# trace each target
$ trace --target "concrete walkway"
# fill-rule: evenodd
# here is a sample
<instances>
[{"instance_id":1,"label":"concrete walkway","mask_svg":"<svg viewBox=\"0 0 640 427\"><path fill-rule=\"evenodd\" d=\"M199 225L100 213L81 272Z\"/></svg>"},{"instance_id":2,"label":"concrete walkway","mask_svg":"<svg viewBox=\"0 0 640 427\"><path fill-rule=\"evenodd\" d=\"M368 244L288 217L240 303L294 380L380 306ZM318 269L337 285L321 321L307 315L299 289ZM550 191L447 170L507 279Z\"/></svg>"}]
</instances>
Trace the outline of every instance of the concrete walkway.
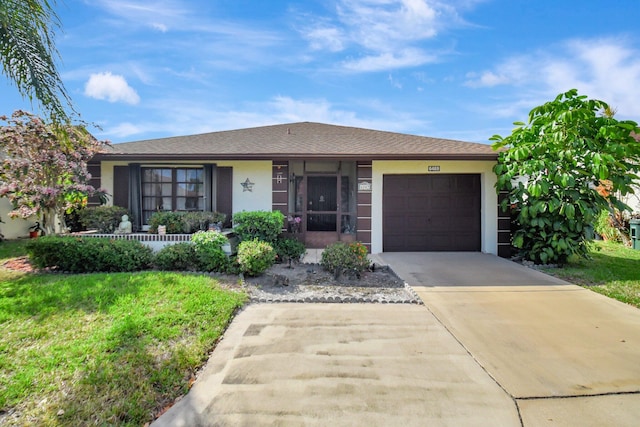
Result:
<instances>
[{"instance_id":1,"label":"concrete walkway","mask_svg":"<svg viewBox=\"0 0 640 427\"><path fill-rule=\"evenodd\" d=\"M379 258L387 263L417 291L426 305L279 304L247 306L234 320L189 394L159 419L152 426L241 426L272 425L295 426L552 426L636 426L640 417L640 310L487 254L384 254Z\"/></svg>"}]
</instances>

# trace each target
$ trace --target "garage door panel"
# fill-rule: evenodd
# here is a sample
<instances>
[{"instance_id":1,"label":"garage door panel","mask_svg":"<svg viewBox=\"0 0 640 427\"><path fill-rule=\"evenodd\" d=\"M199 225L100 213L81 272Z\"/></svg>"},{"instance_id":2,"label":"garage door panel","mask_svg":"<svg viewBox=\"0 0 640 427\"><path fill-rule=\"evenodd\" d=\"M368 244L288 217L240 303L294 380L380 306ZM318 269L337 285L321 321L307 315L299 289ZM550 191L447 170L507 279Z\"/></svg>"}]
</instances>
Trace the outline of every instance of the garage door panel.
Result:
<instances>
[{"instance_id":1,"label":"garage door panel","mask_svg":"<svg viewBox=\"0 0 640 427\"><path fill-rule=\"evenodd\" d=\"M462 175L441 174L437 175L384 175L383 180L383 251L479 251L481 243L480 208L480 176L476 174Z\"/></svg>"}]
</instances>

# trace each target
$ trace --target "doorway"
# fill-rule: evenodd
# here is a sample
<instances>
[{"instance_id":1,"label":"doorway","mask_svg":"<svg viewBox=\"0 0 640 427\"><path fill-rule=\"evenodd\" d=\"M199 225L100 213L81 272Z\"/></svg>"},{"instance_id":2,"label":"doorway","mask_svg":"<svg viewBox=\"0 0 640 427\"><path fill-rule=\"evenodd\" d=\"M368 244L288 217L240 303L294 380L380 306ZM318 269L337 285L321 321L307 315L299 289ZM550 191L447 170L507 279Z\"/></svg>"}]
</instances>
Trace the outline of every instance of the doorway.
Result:
<instances>
[{"instance_id":1,"label":"doorway","mask_svg":"<svg viewBox=\"0 0 640 427\"><path fill-rule=\"evenodd\" d=\"M309 176L307 180L307 219L306 230L312 232L337 232L337 208L338 206L337 193L338 176Z\"/></svg>"}]
</instances>

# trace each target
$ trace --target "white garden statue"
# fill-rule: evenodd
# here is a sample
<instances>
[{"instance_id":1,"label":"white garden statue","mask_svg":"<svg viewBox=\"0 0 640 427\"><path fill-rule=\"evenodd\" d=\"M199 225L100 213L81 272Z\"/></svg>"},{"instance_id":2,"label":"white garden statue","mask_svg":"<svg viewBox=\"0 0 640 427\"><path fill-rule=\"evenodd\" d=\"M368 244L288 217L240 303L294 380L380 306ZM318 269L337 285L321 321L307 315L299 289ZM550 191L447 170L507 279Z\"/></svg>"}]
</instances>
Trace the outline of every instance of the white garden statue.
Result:
<instances>
[{"instance_id":1,"label":"white garden statue","mask_svg":"<svg viewBox=\"0 0 640 427\"><path fill-rule=\"evenodd\" d=\"M128 215L124 215L122 216L122 220L120 223L118 227L117 234L131 234L132 232L132 224L129 220L129 219Z\"/></svg>"}]
</instances>

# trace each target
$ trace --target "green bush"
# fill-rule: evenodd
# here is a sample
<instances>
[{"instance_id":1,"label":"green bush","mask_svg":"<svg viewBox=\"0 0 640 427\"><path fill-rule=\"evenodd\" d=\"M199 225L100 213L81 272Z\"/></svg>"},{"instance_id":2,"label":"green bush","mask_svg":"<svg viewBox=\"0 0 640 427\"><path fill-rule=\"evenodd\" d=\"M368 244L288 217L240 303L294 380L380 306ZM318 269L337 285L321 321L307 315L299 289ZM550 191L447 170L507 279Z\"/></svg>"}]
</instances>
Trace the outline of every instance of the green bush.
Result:
<instances>
[{"instance_id":1,"label":"green bush","mask_svg":"<svg viewBox=\"0 0 640 427\"><path fill-rule=\"evenodd\" d=\"M204 231L208 230L210 226L222 226L226 219L226 214L218 212L204 211L195 211L193 212L180 212L182 215L182 219L185 233L194 233L198 231Z\"/></svg>"},{"instance_id":2,"label":"green bush","mask_svg":"<svg viewBox=\"0 0 640 427\"><path fill-rule=\"evenodd\" d=\"M226 220L226 214L218 212L204 211L175 212L171 211L161 211L153 213L149 220L149 233L157 233L157 229L159 225L166 225L166 234L190 234L199 231L204 231L208 230L210 226L221 225Z\"/></svg>"},{"instance_id":3,"label":"green bush","mask_svg":"<svg viewBox=\"0 0 640 427\"><path fill-rule=\"evenodd\" d=\"M285 237L281 236L274 242L274 248L277 254L277 260L280 262L288 262L289 266L291 267L292 262L299 262L306 252L305 245L296 239L291 237Z\"/></svg>"},{"instance_id":4,"label":"green bush","mask_svg":"<svg viewBox=\"0 0 640 427\"><path fill-rule=\"evenodd\" d=\"M195 262L196 259L195 248L193 244L188 242L183 242L163 247L156 255L155 258L154 263L158 269L170 271L185 271L193 269L196 267Z\"/></svg>"},{"instance_id":5,"label":"green bush","mask_svg":"<svg viewBox=\"0 0 640 427\"><path fill-rule=\"evenodd\" d=\"M221 233L217 231L199 231L192 235L191 240L194 246L198 269L205 271L225 272L227 269L229 262L226 254L222 248L222 246L228 243L228 239Z\"/></svg>"},{"instance_id":6,"label":"green bush","mask_svg":"<svg viewBox=\"0 0 640 427\"><path fill-rule=\"evenodd\" d=\"M617 228L612 225L611 213L605 209L600 212L596 219L594 226L595 231L605 240L620 242L622 242L623 238L620 232Z\"/></svg>"},{"instance_id":7,"label":"green bush","mask_svg":"<svg viewBox=\"0 0 640 427\"><path fill-rule=\"evenodd\" d=\"M361 273L370 268L370 262L367 256L367 248L362 243L358 242L347 244L343 242L337 242L326 247L322 254L320 264L326 270L333 273L336 278L342 275L346 275L360 277Z\"/></svg>"},{"instance_id":8,"label":"green bush","mask_svg":"<svg viewBox=\"0 0 640 427\"><path fill-rule=\"evenodd\" d=\"M96 229L100 233L113 233L118 227L122 219L122 215L129 215L130 220L133 221L126 208L118 206L105 206L101 206L86 208L78 211L79 221L86 229Z\"/></svg>"},{"instance_id":9,"label":"green bush","mask_svg":"<svg viewBox=\"0 0 640 427\"><path fill-rule=\"evenodd\" d=\"M74 273L107 272L126 272L143 270L150 267L153 257L152 250L136 240L126 240L88 237L82 238L77 237L43 236L43 237L29 241L27 248L31 261L37 268L55 268L59 270Z\"/></svg>"},{"instance_id":10,"label":"green bush","mask_svg":"<svg viewBox=\"0 0 640 427\"><path fill-rule=\"evenodd\" d=\"M276 257L276 252L270 244L256 239L256 240L243 241L238 245L237 262L241 273L251 276L257 276L263 273L274 264Z\"/></svg>"},{"instance_id":11,"label":"green bush","mask_svg":"<svg viewBox=\"0 0 640 427\"><path fill-rule=\"evenodd\" d=\"M184 232L183 213L168 211L160 211L152 214L149 220L149 233L157 233L158 227L160 225L166 226L166 234L183 234Z\"/></svg>"},{"instance_id":12,"label":"green bush","mask_svg":"<svg viewBox=\"0 0 640 427\"><path fill-rule=\"evenodd\" d=\"M234 214L233 218L234 230L240 241L250 241L256 239L269 243L274 243L280 234L284 224L284 215L278 211L245 211Z\"/></svg>"}]
</instances>

